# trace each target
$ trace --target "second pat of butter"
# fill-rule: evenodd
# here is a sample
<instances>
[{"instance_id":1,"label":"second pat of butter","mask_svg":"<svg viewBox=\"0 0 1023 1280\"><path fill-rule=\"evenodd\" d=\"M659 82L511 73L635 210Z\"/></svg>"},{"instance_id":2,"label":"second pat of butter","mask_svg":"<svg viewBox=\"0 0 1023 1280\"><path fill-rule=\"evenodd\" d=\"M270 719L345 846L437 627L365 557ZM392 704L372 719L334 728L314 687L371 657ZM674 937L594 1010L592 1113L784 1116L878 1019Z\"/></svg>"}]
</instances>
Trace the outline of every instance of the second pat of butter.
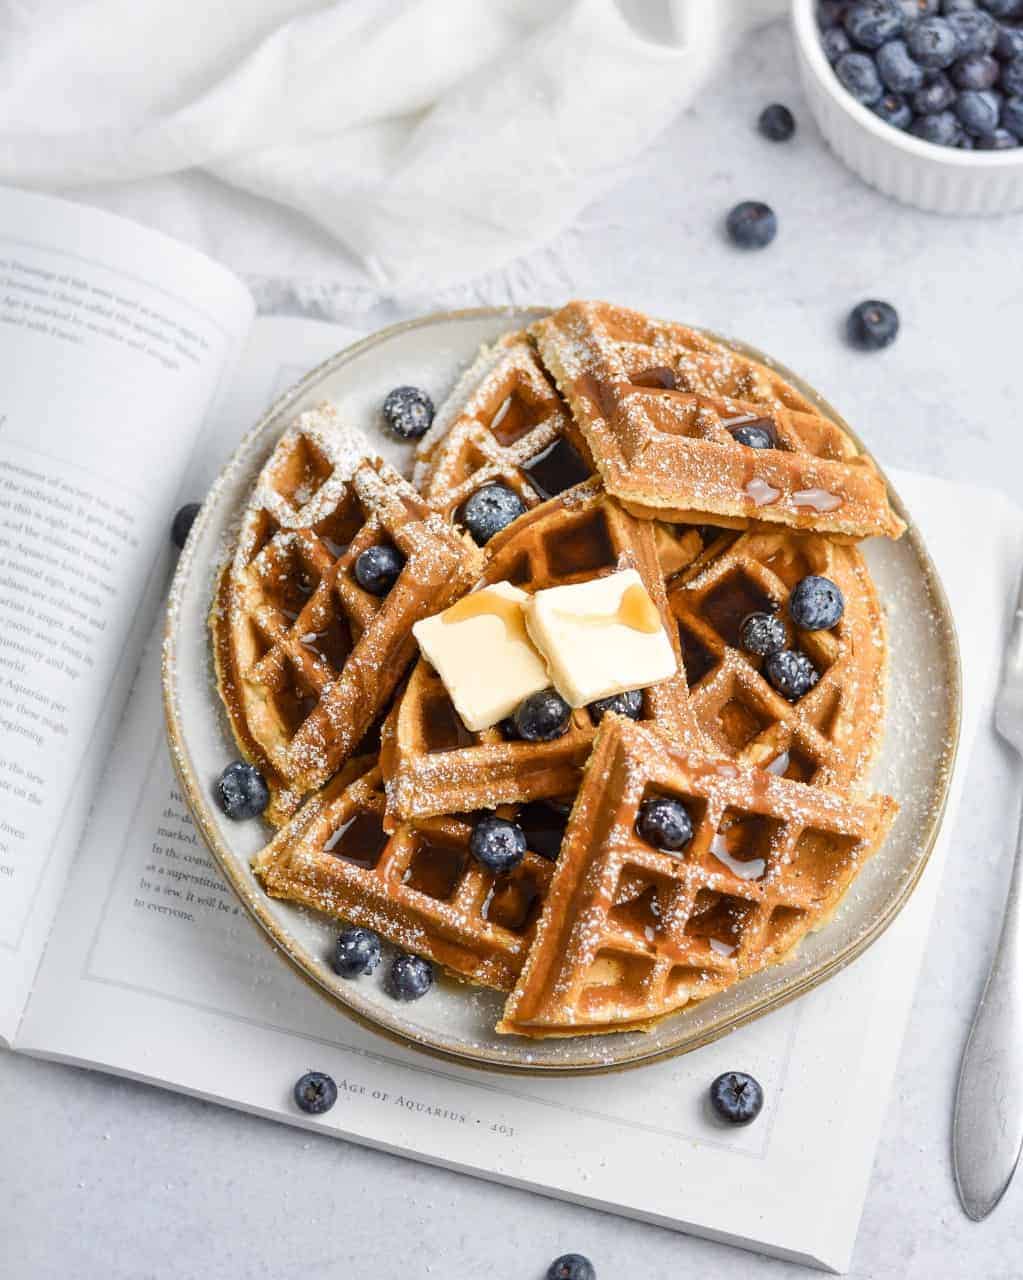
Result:
<instances>
[{"instance_id":1,"label":"second pat of butter","mask_svg":"<svg viewBox=\"0 0 1023 1280\"><path fill-rule=\"evenodd\" d=\"M597 700L660 682L677 672L677 660L659 613L636 570L629 569L587 582L542 590L527 601L524 608L529 635L548 661L551 679L559 694L573 707L581 707Z\"/></svg>"},{"instance_id":2,"label":"second pat of butter","mask_svg":"<svg viewBox=\"0 0 1023 1280\"><path fill-rule=\"evenodd\" d=\"M469 730L475 732L490 727L512 713L526 696L550 686L549 674L526 633L522 606L528 594L504 581L472 593L442 613L416 623L412 630L422 652L440 676L460 718Z\"/></svg>"}]
</instances>

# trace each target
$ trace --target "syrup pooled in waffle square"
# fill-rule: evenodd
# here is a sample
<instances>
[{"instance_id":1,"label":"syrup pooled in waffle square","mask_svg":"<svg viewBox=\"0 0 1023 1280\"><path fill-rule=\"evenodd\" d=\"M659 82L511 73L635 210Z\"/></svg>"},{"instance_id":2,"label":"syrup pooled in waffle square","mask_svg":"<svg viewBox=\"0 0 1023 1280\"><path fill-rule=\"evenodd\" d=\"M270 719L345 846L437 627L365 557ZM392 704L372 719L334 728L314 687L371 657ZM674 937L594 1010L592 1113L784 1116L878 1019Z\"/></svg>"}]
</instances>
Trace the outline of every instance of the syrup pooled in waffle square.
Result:
<instances>
[{"instance_id":1,"label":"syrup pooled in waffle square","mask_svg":"<svg viewBox=\"0 0 1023 1280\"><path fill-rule=\"evenodd\" d=\"M602 726L561 849L530 953L497 1030L531 1036L572 1035L638 1029L729 987L739 979L783 958L830 915L853 879L884 838L896 811L888 798L851 799L672 744L658 730L609 715ZM656 849L639 834L636 820L645 801L663 797L682 802L692 820L693 838L676 854Z\"/></svg>"},{"instance_id":2,"label":"syrup pooled in waffle square","mask_svg":"<svg viewBox=\"0 0 1023 1280\"><path fill-rule=\"evenodd\" d=\"M387 787L389 821L417 819L435 813L463 812L538 799L573 795L592 744L598 718L586 707L574 711L567 732L550 742L519 741L505 724L473 733L463 725L438 674L421 658L385 725L381 761ZM629 567L636 569L660 614L677 655L679 634L668 612L651 524L630 515L594 481L528 511L488 543L484 580L489 583L506 581L531 594L543 589L586 581ZM697 733L686 698L682 671L644 691L642 718L661 724L674 739L689 742Z\"/></svg>"},{"instance_id":3,"label":"syrup pooled in waffle square","mask_svg":"<svg viewBox=\"0 0 1023 1280\"><path fill-rule=\"evenodd\" d=\"M808 528L852 539L878 534L897 537L905 527L889 505L885 484L871 459L860 451L850 437L777 373L686 326L651 320L642 314L600 302L573 302L530 327L541 357L565 397L608 490L638 514L664 519L746 526L752 521ZM756 427L772 446L756 448L741 443L740 429Z\"/></svg>"},{"instance_id":4,"label":"syrup pooled in waffle square","mask_svg":"<svg viewBox=\"0 0 1023 1280\"><path fill-rule=\"evenodd\" d=\"M537 827L535 816L508 807L499 815L521 823L531 843L522 861L510 874L496 875L482 866L468 851L473 822L466 815L438 817L386 834L383 824L385 801L379 770L374 767L353 781L349 769L338 775L303 806L295 817L252 862L264 890L374 931L406 951L419 953L457 975L486 986L509 991L524 961L551 873L550 832Z\"/></svg>"},{"instance_id":5,"label":"syrup pooled in waffle square","mask_svg":"<svg viewBox=\"0 0 1023 1280\"><path fill-rule=\"evenodd\" d=\"M211 619L219 689L242 753L262 769L273 797L266 817L277 826L293 812L304 795L325 783L352 754L387 705L416 648L411 629L415 622L440 610L465 591L479 575L483 555L422 501L421 497L386 464L368 457L365 439L339 425L333 406L323 405L301 415L283 436L260 475L241 526L236 552L222 572ZM365 590L355 578L354 565L364 550L381 543L398 550L405 563L394 586L382 597Z\"/></svg>"},{"instance_id":6,"label":"syrup pooled in waffle square","mask_svg":"<svg viewBox=\"0 0 1023 1280\"><path fill-rule=\"evenodd\" d=\"M739 534L705 529L706 547L693 564L666 584L669 607L677 623L689 689L689 706L710 745L728 756L816 786L842 786L863 781L872 766L883 732L887 651L886 628L874 585L858 548L837 544L822 536L767 529ZM788 647L806 654L819 676L815 685L797 701L790 701L772 686L763 672L764 659L741 649L739 632L743 620L754 611L775 614L785 627ZM822 575L838 586L846 603L840 620L829 630L803 631L794 625L787 609L792 590L807 575Z\"/></svg>"},{"instance_id":7,"label":"syrup pooled in waffle square","mask_svg":"<svg viewBox=\"0 0 1023 1280\"><path fill-rule=\"evenodd\" d=\"M586 445L564 403L540 363L534 347L523 333L513 333L481 352L440 409L432 427L417 448L416 479L426 499L453 520L470 495L486 485L499 482L517 494L528 509L590 478L595 470Z\"/></svg>"}]
</instances>

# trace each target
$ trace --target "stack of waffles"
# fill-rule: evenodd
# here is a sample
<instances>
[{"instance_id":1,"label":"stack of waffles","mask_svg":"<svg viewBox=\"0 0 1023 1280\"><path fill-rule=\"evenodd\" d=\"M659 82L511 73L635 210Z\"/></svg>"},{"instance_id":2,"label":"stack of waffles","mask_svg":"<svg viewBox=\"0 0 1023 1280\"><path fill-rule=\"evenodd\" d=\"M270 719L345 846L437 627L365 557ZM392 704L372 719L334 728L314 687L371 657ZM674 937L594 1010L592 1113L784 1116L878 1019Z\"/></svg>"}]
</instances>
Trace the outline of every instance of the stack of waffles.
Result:
<instances>
[{"instance_id":1,"label":"stack of waffles","mask_svg":"<svg viewBox=\"0 0 1023 1280\"><path fill-rule=\"evenodd\" d=\"M403 479L327 404L301 415L283 436L260 474L220 581L210 620L219 690L240 752L261 771L272 795L266 817L278 830L253 863L264 890L365 928L457 977L509 993L499 1032L557 1037L644 1028L781 960L827 919L888 832L897 806L866 788L883 730L886 650L883 616L858 540L903 532L878 470L847 433L776 372L701 332L604 303L574 302L479 354L417 445L413 484ZM675 674L645 686L626 706L576 706L560 735L529 741L503 721L473 730L460 715L444 677L422 655L412 628L475 591L508 583L525 597L622 573L635 573L675 654ZM767 612L817 673L808 691L786 696L740 639L744 619ZM846 604L836 625L813 631L794 626L788 607L795 586L813 574L836 584ZM504 817L525 835L526 854L500 874L472 854L473 833L482 816ZM494 484L514 493L520 513L480 547L462 517L476 492ZM642 806L664 798L683 804L693 831L681 850L659 847L643 836ZM368 546L396 548L401 571L382 597L361 587L353 568ZM772 447L749 447L738 427L755 426Z\"/></svg>"}]
</instances>

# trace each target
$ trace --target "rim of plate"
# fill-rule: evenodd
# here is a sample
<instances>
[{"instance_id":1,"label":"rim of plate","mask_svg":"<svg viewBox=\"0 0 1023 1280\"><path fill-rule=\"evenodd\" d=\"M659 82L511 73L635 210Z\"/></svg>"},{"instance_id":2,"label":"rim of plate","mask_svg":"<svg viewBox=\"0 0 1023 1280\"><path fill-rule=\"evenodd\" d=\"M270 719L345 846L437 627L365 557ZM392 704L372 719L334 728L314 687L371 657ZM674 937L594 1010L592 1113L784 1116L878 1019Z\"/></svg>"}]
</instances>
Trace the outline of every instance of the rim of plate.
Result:
<instances>
[{"instance_id":1,"label":"rim of plate","mask_svg":"<svg viewBox=\"0 0 1023 1280\"><path fill-rule=\"evenodd\" d=\"M879 465L892 505L907 525L905 535L921 568L924 585L941 623L943 653L950 696L949 722L940 759L935 770L935 795L919 855L912 870L871 926L815 969L692 1037L686 1037L682 1010L677 1041L655 1044L645 1051L641 1038L629 1043L612 1037L579 1037L580 1041L611 1041L625 1050L616 1058L605 1053L582 1053L575 1061L569 1056L572 1037L558 1041L566 1055L555 1062L527 1060L535 1041L522 1039L522 1061L499 1057L481 1046L439 1036L427 1040L403 1027L399 1015L359 995L356 988L343 994L321 981L317 960L282 925L268 905L272 900L246 879L212 818L212 802L198 778L187 743L178 703L176 634L177 602L195 568L195 548L211 517L217 495L249 462L250 450L266 429L318 382L372 348L408 331L455 321L506 317L520 326L525 316L540 318L552 308L524 305L436 311L385 327L331 355L279 396L242 438L210 488L177 565L169 593L164 633L161 683L170 754L190 812L220 870L268 942L309 986L355 1022L405 1048L414 1048L446 1062L504 1073L542 1075L574 1075L618 1072L689 1053L785 1005L831 978L866 951L889 927L912 895L927 865L943 821L960 738L962 707L961 668L957 633L946 593L921 535L895 488ZM803 378L758 348L700 326L692 326L714 340L777 371L817 405L824 414L847 431L860 449L869 453L860 438L833 406Z\"/></svg>"}]
</instances>

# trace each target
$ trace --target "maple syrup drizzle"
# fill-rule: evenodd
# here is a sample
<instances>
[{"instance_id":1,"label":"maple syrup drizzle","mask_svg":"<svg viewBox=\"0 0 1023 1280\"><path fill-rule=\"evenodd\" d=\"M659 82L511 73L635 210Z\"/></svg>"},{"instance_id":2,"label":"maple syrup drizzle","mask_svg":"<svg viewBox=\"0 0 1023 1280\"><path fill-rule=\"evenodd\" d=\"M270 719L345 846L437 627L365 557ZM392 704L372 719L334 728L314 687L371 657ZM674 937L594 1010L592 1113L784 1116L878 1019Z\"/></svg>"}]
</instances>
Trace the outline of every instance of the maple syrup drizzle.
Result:
<instances>
[{"instance_id":1,"label":"maple syrup drizzle","mask_svg":"<svg viewBox=\"0 0 1023 1280\"><path fill-rule=\"evenodd\" d=\"M774 503L781 495L781 491L770 485L762 479L754 478L745 485L745 492L758 508Z\"/></svg>"},{"instance_id":2,"label":"maple syrup drizzle","mask_svg":"<svg viewBox=\"0 0 1023 1280\"><path fill-rule=\"evenodd\" d=\"M521 602L489 589L482 589L466 596L447 609L441 616L444 624L455 624L475 617L492 616L499 618L504 624L507 640L529 644Z\"/></svg>"},{"instance_id":3,"label":"maple syrup drizzle","mask_svg":"<svg viewBox=\"0 0 1023 1280\"><path fill-rule=\"evenodd\" d=\"M645 634L655 634L663 628L661 615L642 583L632 583L623 591L615 614L599 613L578 614L567 610L557 611L563 616L578 624L596 627L604 627L617 624Z\"/></svg>"}]
</instances>

